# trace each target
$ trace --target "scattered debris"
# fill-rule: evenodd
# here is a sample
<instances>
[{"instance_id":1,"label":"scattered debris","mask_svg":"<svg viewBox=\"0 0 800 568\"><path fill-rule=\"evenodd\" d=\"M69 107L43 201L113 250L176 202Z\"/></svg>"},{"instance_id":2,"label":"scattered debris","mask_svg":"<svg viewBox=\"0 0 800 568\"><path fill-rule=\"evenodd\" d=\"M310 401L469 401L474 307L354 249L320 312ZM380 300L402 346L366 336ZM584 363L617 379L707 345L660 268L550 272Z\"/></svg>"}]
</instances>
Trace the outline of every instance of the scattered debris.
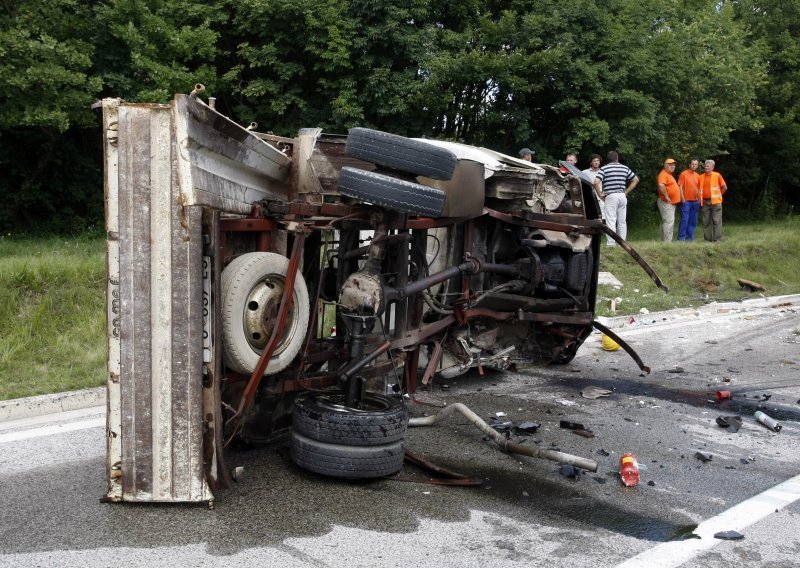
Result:
<instances>
[{"instance_id":1,"label":"scattered debris","mask_svg":"<svg viewBox=\"0 0 800 568\"><path fill-rule=\"evenodd\" d=\"M747 292L762 291L766 291L766 288L762 284L749 280L741 278L737 278L737 282L743 290Z\"/></svg>"},{"instance_id":2,"label":"scattered debris","mask_svg":"<svg viewBox=\"0 0 800 568\"><path fill-rule=\"evenodd\" d=\"M561 400L556 400L556 402L565 406L573 406L577 404L575 401L571 401L563 399L559 399Z\"/></svg>"},{"instance_id":3,"label":"scattered debris","mask_svg":"<svg viewBox=\"0 0 800 568\"><path fill-rule=\"evenodd\" d=\"M640 314L649 314L649 310L648 309L643 307L639 311Z\"/></svg>"},{"instance_id":4,"label":"scattered debris","mask_svg":"<svg viewBox=\"0 0 800 568\"><path fill-rule=\"evenodd\" d=\"M610 454L609 452L601 448L596 451L597 454L603 456L609 456Z\"/></svg>"},{"instance_id":5,"label":"scattered debris","mask_svg":"<svg viewBox=\"0 0 800 568\"><path fill-rule=\"evenodd\" d=\"M712 454L698 451L693 455L704 463L705 463L712 460L713 457Z\"/></svg>"},{"instance_id":6,"label":"scattered debris","mask_svg":"<svg viewBox=\"0 0 800 568\"><path fill-rule=\"evenodd\" d=\"M650 480L651 481L648 481L647 485L652 487L656 485L654 481Z\"/></svg>"},{"instance_id":7,"label":"scattered debris","mask_svg":"<svg viewBox=\"0 0 800 568\"><path fill-rule=\"evenodd\" d=\"M510 432L514 426L512 420L499 419L495 417L490 417L490 426L495 430L499 432Z\"/></svg>"},{"instance_id":8,"label":"scattered debris","mask_svg":"<svg viewBox=\"0 0 800 568\"><path fill-rule=\"evenodd\" d=\"M782 428L782 425L774 419L764 413L760 411L756 411L755 416L756 420L774 432L780 432Z\"/></svg>"},{"instance_id":9,"label":"scattered debris","mask_svg":"<svg viewBox=\"0 0 800 568\"><path fill-rule=\"evenodd\" d=\"M718 401L730 399L732 395L730 391L726 390L718 390L720 391L716 391L715 396Z\"/></svg>"},{"instance_id":10,"label":"scattered debris","mask_svg":"<svg viewBox=\"0 0 800 568\"><path fill-rule=\"evenodd\" d=\"M564 420L560 420L560 428L574 430L581 430L585 429L584 425L582 424Z\"/></svg>"},{"instance_id":11,"label":"scattered debris","mask_svg":"<svg viewBox=\"0 0 800 568\"><path fill-rule=\"evenodd\" d=\"M587 438L593 438L595 437L594 433L590 430L582 429L575 429L577 430L573 430L573 433L580 436Z\"/></svg>"},{"instance_id":12,"label":"scattered debris","mask_svg":"<svg viewBox=\"0 0 800 568\"><path fill-rule=\"evenodd\" d=\"M560 469L560 474L565 477L572 478L578 480L582 474L582 470L571 465L567 464L561 464Z\"/></svg>"},{"instance_id":13,"label":"scattered debris","mask_svg":"<svg viewBox=\"0 0 800 568\"><path fill-rule=\"evenodd\" d=\"M731 530L725 531L718 532L714 534L714 538L725 540L739 540L744 538L744 535L736 531Z\"/></svg>"},{"instance_id":14,"label":"scattered debris","mask_svg":"<svg viewBox=\"0 0 800 568\"><path fill-rule=\"evenodd\" d=\"M601 397L612 395L612 391L610 390L595 386L589 386L580 391L580 395L584 398L591 399L595 400Z\"/></svg>"},{"instance_id":15,"label":"scattered debris","mask_svg":"<svg viewBox=\"0 0 800 568\"><path fill-rule=\"evenodd\" d=\"M607 335L601 333L602 341L602 349L606 351L615 351L620 348L619 344Z\"/></svg>"},{"instance_id":16,"label":"scattered debris","mask_svg":"<svg viewBox=\"0 0 800 568\"><path fill-rule=\"evenodd\" d=\"M683 367L677 366L672 369L670 369L666 372L671 373L676 373L674 374L684 373L685 371Z\"/></svg>"},{"instance_id":17,"label":"scattered debris","mask_svg":"<svg viewBox=\"0 0 800 568\"><path fill-rule=\"evenodd\" d=\"M639 465L634 454L630 453L623 453L620 459L620 478L623 484L629 487L636 486L639 482Z\"/></svg>"},{"instance_id":18,"label":"scattered debris","mask_svg":"<svg viewBox=\"0 0 800 568\"><path fill-rule=\"evenodd\" d=\"M601 484L605 484L607 481L608 480L600 476L594 476L593 479L597 482Z\"/></svg>"},{"instance_id":19,"label":"scattered debris","mask_svg":"<svg viewBox=\"0 0 800 568\"><path fill-rule=\"evenodd\" d=\"M772 395L770 394L762 394L762 398L759 400L762 402L764 402L769 401Z\"/></svg>"},{"instance_id":20,"label":"scattered debris","mask_svg":"<svg viewBox=\"0 0 800 568\"><path fill-rule=\"evenodd\" d=\"M523 491L522 494L523 497L529 497L529 493L527 491Z\"/></svg>"},{"instance_id":21,"label":"scattered debris","mask_svg":"<svg viewBox=\"0 0 800 568\"><path fill-rule=\"evenodd\" d=\"M521 434L530 434L535 433L541 424L527 421L520 424L514 428L514 432Z\"/></svg>"},{"instance_id":22,"label":"scattered debris","mask_svg":"<svg viewBox=\"0 0 800 568\"><path fill-rule=\"evenodd\" d=\"M716 419L716 423L721 427L727 428L728 431L733 433L738 432L742 425L742 418L739 416L718 416Z\"/></svg>"}]
</instances>

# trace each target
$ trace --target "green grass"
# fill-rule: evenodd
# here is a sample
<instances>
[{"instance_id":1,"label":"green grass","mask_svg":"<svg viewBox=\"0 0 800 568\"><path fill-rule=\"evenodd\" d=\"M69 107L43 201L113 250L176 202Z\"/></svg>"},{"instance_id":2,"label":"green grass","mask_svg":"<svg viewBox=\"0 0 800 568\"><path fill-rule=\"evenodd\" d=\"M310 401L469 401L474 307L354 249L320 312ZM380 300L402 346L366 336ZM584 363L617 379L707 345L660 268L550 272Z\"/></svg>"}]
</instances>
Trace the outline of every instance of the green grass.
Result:
<instances>
[{"instance_id":1,"label":"green grass","mask_svg":"<svg viewBox=\"0 0 800 568\"><path fill-rule=\"evenodd\" d=\"M104 241L100 239L0 239L0 400L104 385L106 352L104 293ZM635 261L619 248L602 250L601 269L612 272L624 285L620 290L603 285L598 292L598 315L610 315L610 298L622 298L616 314L636 314L643 306L651 311L694 306L713 301L734 301L756 296L743 291L736 282L737 277L753 280L766 286L766 295L800 294L800 217L761 224L724 224L725 240L717 245L698 241L690 243L661 243L656 240L654 228L635 229L629 237L634 247L651 265L670 288L668 295L658 289Z\"/></svg>"},{"instance_id":2,"label":"green grass","mask_svg":"<svg viewBox=\"0 0 800 568\"><path fill-rule=\"evenodd\" d=\"M105 266L104 261L104 241L97 239L13 239L1 238L0 243L0 400L104 385L106 355L104 297Z\"/></svg>"},{"instance_id":3,"label":"green grass","mask_svg":"<svg viewBox=\"0 0 800 568\"><path fill-rule=\"evenodd\" d=\"M601 270L611 272L624 284L618 291L610 286L599 286L597 315L611 315L610 302L611 298L621 298L616 314L636 314L642 307L652 311L683 307L694 307L713 301L736 301L759 296L759 292L747 293L737 283L736 278L748 279L764 285L768 296L800 293L800 216L777 221L746 224L724 223L724 241L714 244L699 240L683 242L660 243L655 235L658 230L640 228L629 236L629 242L655 270L670 290L667 294L656 288L652 281L631 257L620 248L603 247L601 255Z\"/></svg>"}]
</instances>

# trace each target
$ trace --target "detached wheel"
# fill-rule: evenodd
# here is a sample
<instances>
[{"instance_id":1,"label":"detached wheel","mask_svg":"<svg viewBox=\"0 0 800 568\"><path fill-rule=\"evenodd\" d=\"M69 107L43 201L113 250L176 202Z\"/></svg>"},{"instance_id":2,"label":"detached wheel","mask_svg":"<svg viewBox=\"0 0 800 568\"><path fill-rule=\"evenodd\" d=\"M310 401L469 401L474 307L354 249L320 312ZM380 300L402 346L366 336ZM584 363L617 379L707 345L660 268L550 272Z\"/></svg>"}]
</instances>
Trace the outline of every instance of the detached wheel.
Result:
<instances>
[{"instance_id":1,"label":"detached wheel","mask_svg":"<svg viewBox=\"0 0 800 568\"><path fill-rule=\"evenodd\" d=\"M345 153L350 156L370 162L377 165L396 170L439 180L451 180L458 159L453 152L441 147L390 133L360 127L350 129L345 148Z\"/></svg>"},{"instance_id":2,"label":"detached wheel","mask_svg":"<svg viewBox=\"0 0 800 568\"><path fill-rule=\"evenodd\" d=\"M362 409L354 409L344 406L344 395L339 393L306 395L297 399L294 406L293 417L294 431L304 436L321 442L354 446L368 446L383 445L403 440L408 420L408 415L404 404L400 400L369 394L362 401Z\"/></svg>"},{"instance_id":3,"label":"detached wheel","mask_svg":"<svg viewBox=\"0 0 800 568\"><path fill-rule=\"evenodd\" d=\"M294 463L307 470L324 475L344 479L364 479L382 477L396 473L402 468L404 456L404 444L402 440L394 443L376 446L352 446L327 443L312 439L293 431L291 443L291 457Z\"/></svg>"},{"instance_id":4,"label":"detached wheel","mask_svg":"<svg viewBox=\"0 0 800 568\"><path fill-rule=\"evenodd\" d=\"M237 257L227 266L222 275L222 331L223 351L226 367L243 374L252 373L277 323L277 315L284 289L289 262L286 257L273 253L249 253ZM265 371L265 375L274 374L286 368L298 354L304 341L309 319L309 298L303 276L298 272L295 279L292 301L283 331Z\"/></svg>"},{"instance_id":5,"label":"detached wheel","mask_svg":"<svg viewBox=\"0 0 800 568\"><path fill-rule=\"evenodd\" d=\"M373 172L347 167L343 167L338 180L338 191L343 195L376 205L402 212L433 217L440 217L444 207L445 195L443 191L434 188Z\"/></svg>"}]
</instances>

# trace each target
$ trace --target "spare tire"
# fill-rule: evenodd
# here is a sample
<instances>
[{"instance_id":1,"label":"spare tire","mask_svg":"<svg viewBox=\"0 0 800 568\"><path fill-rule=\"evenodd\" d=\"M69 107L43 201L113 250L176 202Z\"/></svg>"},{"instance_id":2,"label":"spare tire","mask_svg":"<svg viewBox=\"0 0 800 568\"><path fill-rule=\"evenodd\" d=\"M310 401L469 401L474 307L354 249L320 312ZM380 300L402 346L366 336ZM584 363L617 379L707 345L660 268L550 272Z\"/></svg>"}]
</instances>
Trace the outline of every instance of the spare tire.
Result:
<instances>
[{"instance_id":1,"label":"spare tire","mask_svg":"<svg viewBox=\"0 0 800 568\"><path fill-rule=\"evenodd\" d=\"M443 191L437 189L385 175L349 167L343 167L338 180L338 190L340 194L365 202L406 213L433 217L440 217L444 208L445 196Z\"/></svg>"},{"instance_id":2,"label":"spare tire","mask_svg":"<svg viewBox=\"0 0 800 568\"><path fill-rule=\"evenodd\" d=\"M291 458L294 463L307 470L324 475L344 479L366 479L386 476L396 473L402 468L405 450L403 441L377 446L352 446L324 443L293 432L291 442Z\"/></svg>"},{"instance_id":3,"label":"spare tire","mask_svg":"<svg viewBox=\"0 0 800 568\"><path fill-rule=\"evenodd\" d=\"M252 373L274 329L275 322L269 316L276 311L282 297L289 260L284 256L274 253L256 252L241 255L232 261L222 272L222 340L225 365L232 370L247 375ZM286 368L298 354L304 341L309 319L309 299L306 284L299 270L295 279L292 301L283 331L265 371L265 375L274 374Z\"/></svg>"},{"instance_id":4,"label":"spare tire","mask_svg":"<svg viewBox=\"0 0 800 568\"><path fill-rule=\"evenodd\" d=\"M346 142L345 153L349 156L367 161L383 167L439 180L448 180L452 178L458 158L449 150L426 142L372 129L358 127L350 129Z\"/></svg>"},{"instance_id":5,"label":"spare tire","mask_svg":"<svg viewBox=\"0 0 800 568\"><path fill-rule=\"evenodd\" d=\"M403 440L408 420L407 410L401 400L368 393L361 401L362 409L355 409L344 406L344 395L340 393L320 393L301 396L295 401L293 415L294 430L309 438L323 442L343 445L364 446L383 445Z\"/></svg>"}]
</instances>

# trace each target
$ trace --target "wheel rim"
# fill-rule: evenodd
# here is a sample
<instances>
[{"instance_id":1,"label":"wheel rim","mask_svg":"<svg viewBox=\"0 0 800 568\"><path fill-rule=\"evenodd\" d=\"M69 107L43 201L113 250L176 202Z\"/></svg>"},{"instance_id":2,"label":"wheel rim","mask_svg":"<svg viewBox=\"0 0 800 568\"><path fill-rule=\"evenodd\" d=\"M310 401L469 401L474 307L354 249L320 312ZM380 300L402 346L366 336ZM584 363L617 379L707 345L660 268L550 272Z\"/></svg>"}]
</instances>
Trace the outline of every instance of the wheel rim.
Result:
<instances>
[{"instance_id":1,"label":"wheel rim","mask_svg":"<svg viewBox=\"0 0 800 568\"><path fill-rule=\"evenodd\" d=\"M283 276L272 274L264 277L251 290L243 307L243 327L245 338L252 349L256 352L263 351L277 324L277 317L285 285L285 280ZM293 297L285 325L274 351L273 356L282 352L288 345L298 326L298 309Z\"/></svg>"},{"instance_id":2,"label":"wheel rim","mask_svg":"<svg viewBox=\"0 0 800 568\"><path fill-rule=\"evenodd\" d=\"M344 401L344 394L327 394L325 395L318 395L316 398L317 403L329 410L344 413L356 413L383 412L388 410L391 404L389 400L375 396L365 396L361 401L363 408L356 408L345 406Z\"/></svg>"}]
</instances>

